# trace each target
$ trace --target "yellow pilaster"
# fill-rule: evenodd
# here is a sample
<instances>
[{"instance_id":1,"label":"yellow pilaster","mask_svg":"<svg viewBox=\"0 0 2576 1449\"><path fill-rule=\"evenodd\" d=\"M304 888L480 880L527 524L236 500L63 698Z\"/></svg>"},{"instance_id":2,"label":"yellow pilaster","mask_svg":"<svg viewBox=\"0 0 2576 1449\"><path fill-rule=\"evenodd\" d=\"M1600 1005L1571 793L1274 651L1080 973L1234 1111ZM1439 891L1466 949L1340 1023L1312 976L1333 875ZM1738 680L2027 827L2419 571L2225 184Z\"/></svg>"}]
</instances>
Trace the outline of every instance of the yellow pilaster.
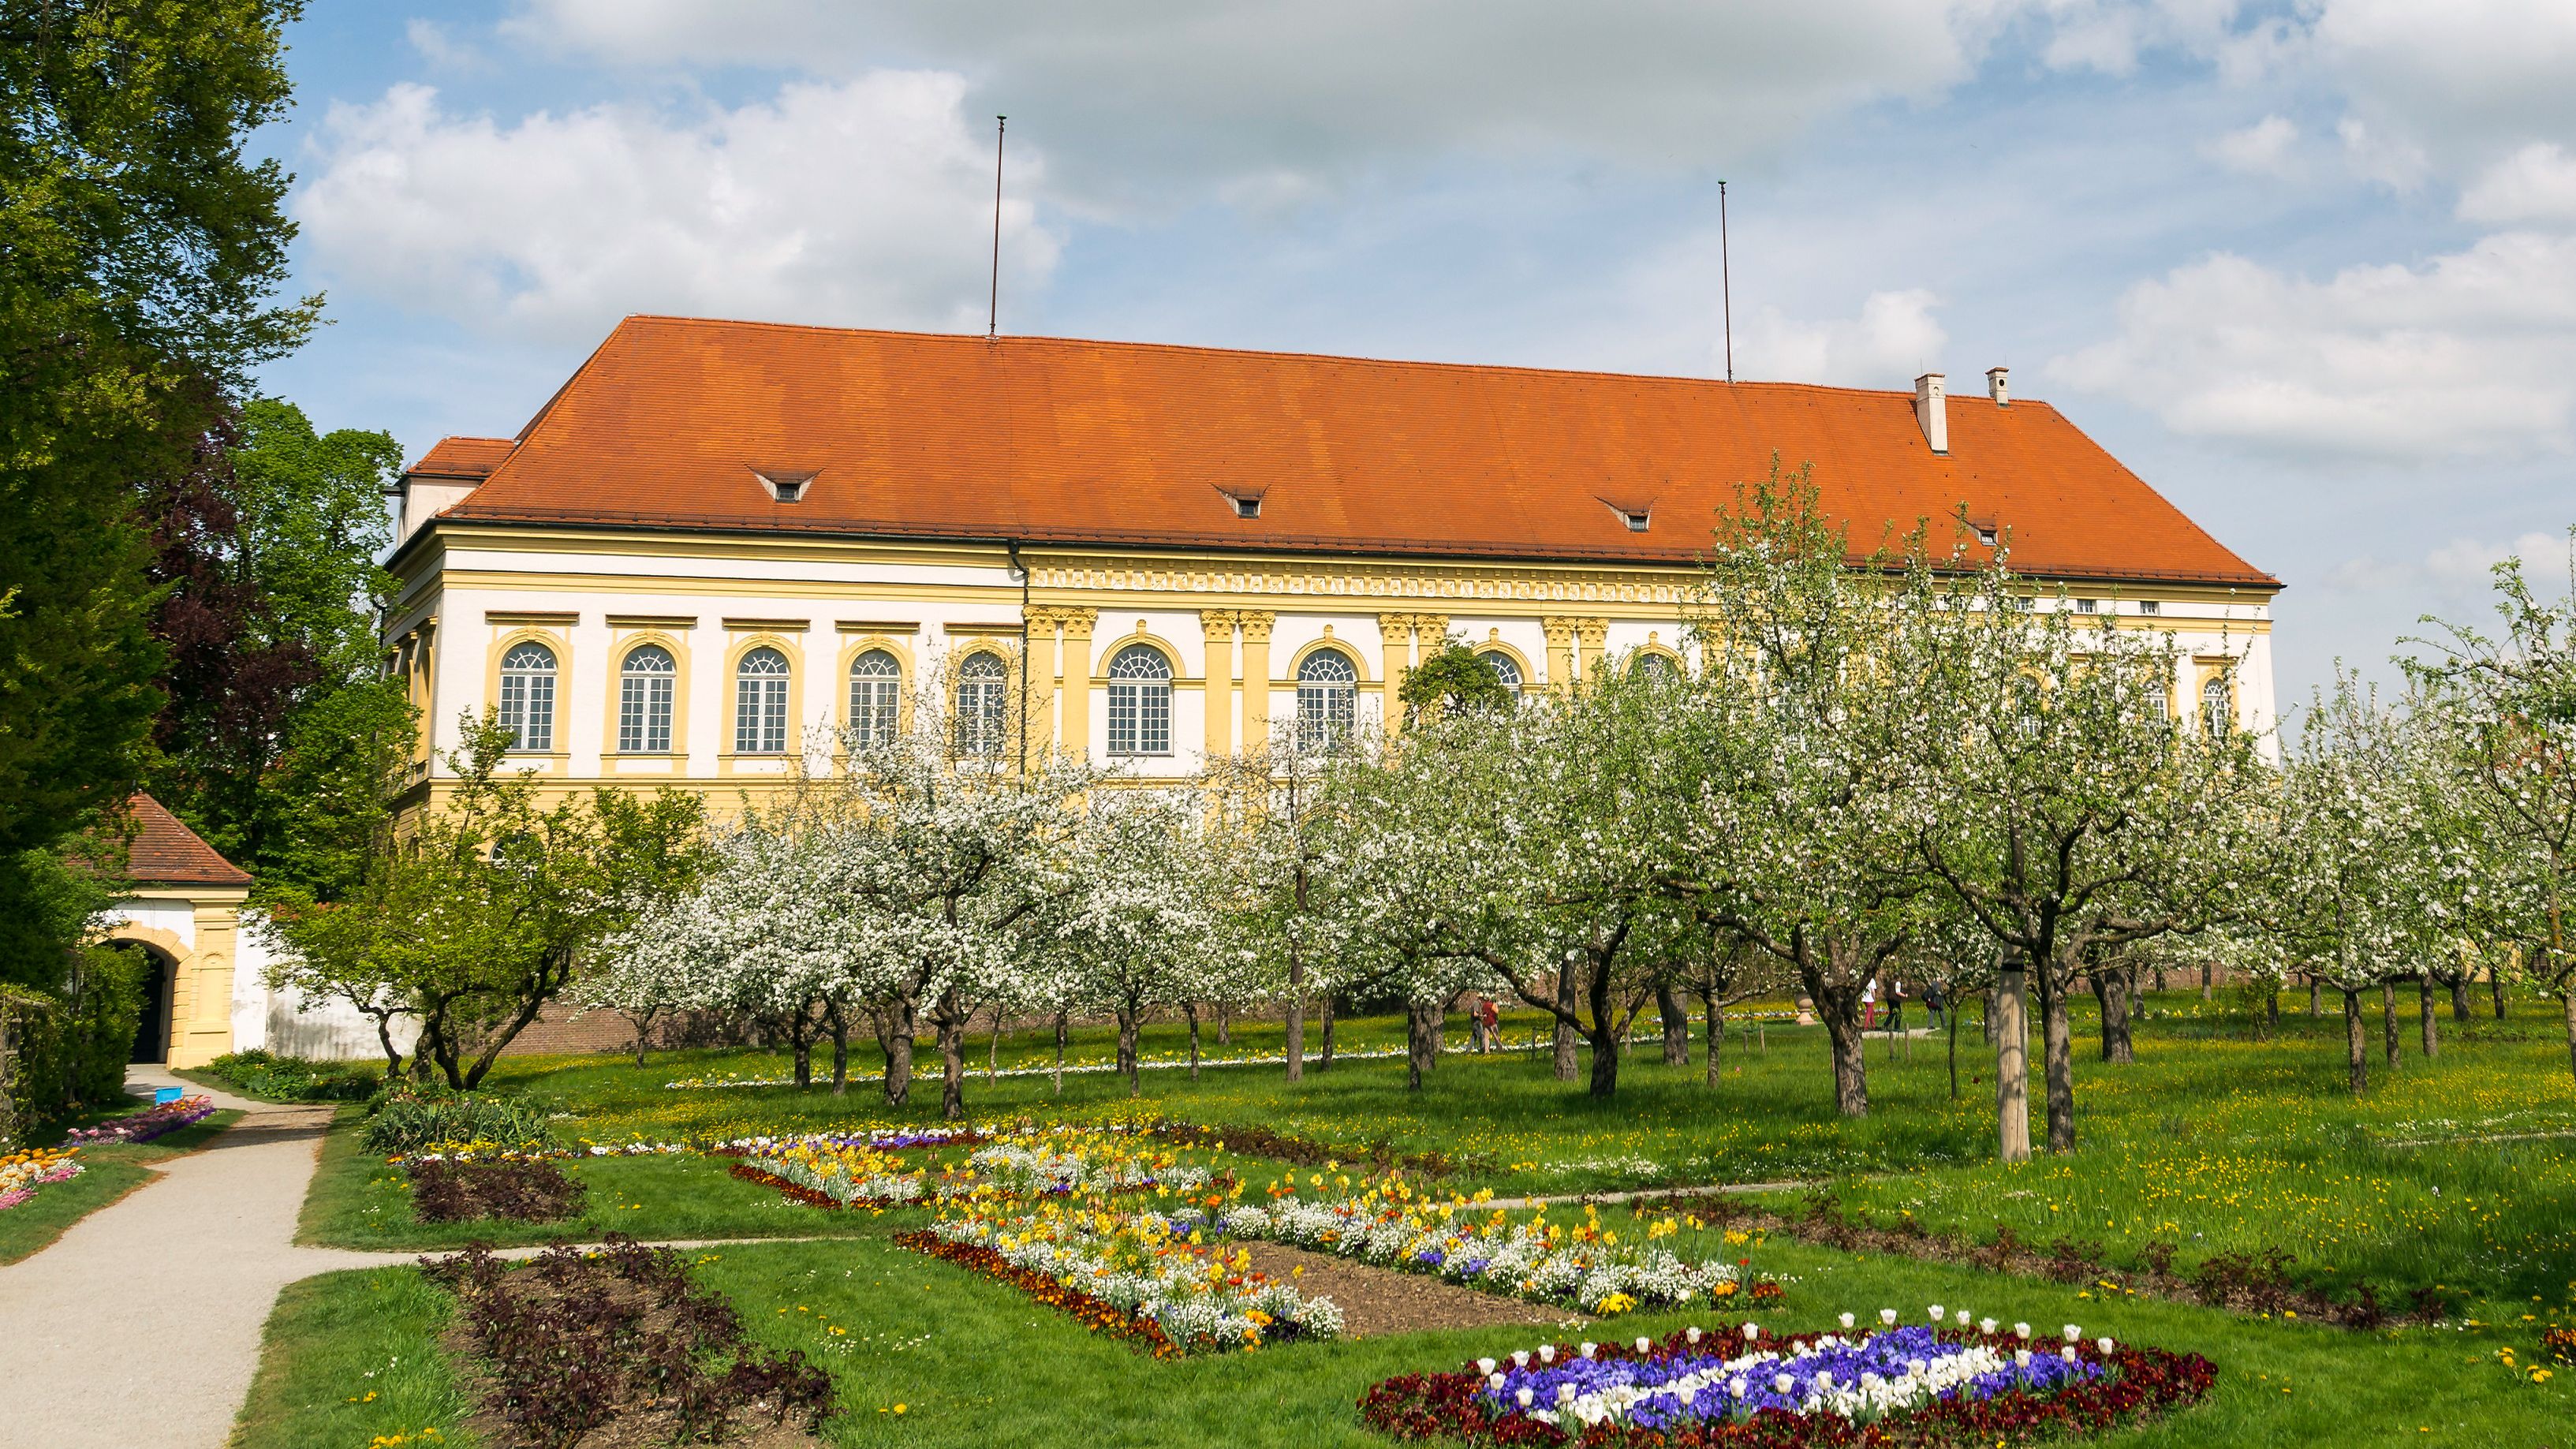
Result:
<instances>
[{"instance_id":1,"label":"yellow pilaster","mask_svg":"<svg viewBox=\"0 0 2576 1449\"><path fill-rule=\"evenodd\" d=\"M1382 687L1382 714L1385 733L1391 737L1400 735L1403 723L1400 690L1413 661L1415 615L1388 613L1378 615L1381 631Z\"/></svg>"},{"instance_id":2,"label":"yellow pilaster","mask_svg":"<svg viewBox=\"0 0 2576 1449\"><path fill-rule=\"evenodd\" d=\"M1548 687L1560 693L1570 692L1574 677L1574 642L1576 621L1562 617L1548 616L1541 621L1546 640Z\"/></svg>"},{"instance_id":3,"label":"yellow pilaster","mask_svg":"<svg viewBox=\"0 0 2576 1449\"><path fill-rule=\"evenodd\" d=\"M1608 623L1606 619L1593 618L1573 620L1582 652L1578 675L1587 678L1593 673L1603 655Z\"/></svg>"},{"instance_id":4,"label":"yellow pilaster","mask_svg":"<svg viewBox=\"0 0 2576 1449\"><path fill-rule=\"evenodd\" d=\"M1211 760L1232 753L1236 680L1234 650L1237 614L1230 610L1203 610L1200 614L1203 631L1204 713L1204 756Z\"/></svg>"},{"instance_id":5,"label":"yellow pilaster","mask_svg":"<svg viewBox=\"0 0 2576 1449\"><path fill-rule=\"evenodd\" d=\"M1266 747L1270 734L1270 643L1276 613L1269 611L1240 611L1238 617L1242 642L1242 678L1244 683L1242 736L1246 750Z\"/></svg>"},{"instance_id":6,"label":"yellow pilaster","mask_svg":"<svg viewBox=\"0 0 2576 1449\"><path fill-rule=\"evenodd\" d=\"M1067 753L1081 759L1088 759L1093 634L1099 611L1095 608L1067 607L1060 611L1063 642L1062 678L1064 683L1059 703L1063 747Z\"/></svg>"},{"instance_id":7,"label":"yellow pilaster","mask_svg":"<svg viewBox=\"0 0 2576 1449\"><path fill-rule=\"evenodd\" d=\"M1060 743L1055 712L1061 670L1059 633L1064 610L1051 606L1033 606L1026 611L1026 660L1024 664L1030 695L1030 731L1034 736L1030 758L1036 760Z\"/></svg>"},{"instance_id":8,"label":"yellow pilaster","mask_svg":"<svg viewBox=\"0 0 2576 1449\"><path fill-rule=\"evenodd\" d=\"M198 1067L232 1050L231 1010L238 931L238 900L196 903L193 914L194 951L177 973L185 981L187 1000L183 1008L174 985L170 1067Z\"/></svg>"}]
</instances>

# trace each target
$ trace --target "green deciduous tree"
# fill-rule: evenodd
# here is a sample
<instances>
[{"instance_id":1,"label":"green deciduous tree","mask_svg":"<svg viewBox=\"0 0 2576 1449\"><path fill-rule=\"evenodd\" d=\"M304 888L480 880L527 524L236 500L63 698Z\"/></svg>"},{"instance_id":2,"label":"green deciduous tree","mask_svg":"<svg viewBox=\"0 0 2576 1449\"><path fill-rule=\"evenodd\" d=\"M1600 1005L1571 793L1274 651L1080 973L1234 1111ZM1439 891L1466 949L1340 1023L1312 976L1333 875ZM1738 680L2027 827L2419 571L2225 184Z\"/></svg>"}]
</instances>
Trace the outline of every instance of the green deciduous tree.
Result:
<instances>
[{"instance_id":1,"label":"green deciduous tree","mask_svg":"<svg viewBox=\"0 0 2576 1449\"><path fill-rule=\"evenodd\" d=\"M2490 632L2470 625L2443 625L2428 643L2436 656L2413 665L2415 674L2452 720L2459 742L2454 764L2473 789L2488 842L2481 854L2498 876L2481 912L2483 929L2515 947L2525 979L2562 1002L2572 1072L2576 1072L2576 885L2576 553L2571 553L2567 594L2554 599L2534 590L2518 557L2494 568L2496 624Z\"/></svg>"},{"instance_id":2,"label":"green deciduous tree","mask_svg":"<svg viewBox=\"0 0 2576 1449\"><path fill-rule=\"evenodd\" d=\"M420 1023L416 1068L434 1065L453 1089L477 1087L501 1051L571 986L589 951L647 905L683 887L703 861L704 809L697 796L667 789L649 795L603 788L548 802L534 772L502 773L507 734L490 715L461 721L465 745L446 760L456 777L454 792L423 811L412 834L375 856L360 886L336 902L317 901L307 892L281 890L273 906L279 930L299 956L280 965L275 980L315 997L337 996L379 1016L406 1012ZM389 1062L399 1061L385 1031Z\"/></svg>"},{"instance_id":3,"label":"green deciduous tree","mask_svg":"<svg viewBox=\"0 0 2576 1449\"><path fill-rule=\"evenodd\" d=\"M320 435L292 403L256 398L222 429L222 450L152 493L150 512L163 591L153 627L170 652L149 788L228 858L266 881L331 891L334 851L346 850L333 797L350 789L349 770L366 773L368 745L409 727L399 682L384 678L373 616L392 581L373 561L389 540L383 494L401 461L389 435L346 429Z\"/></svg>"}]
</instances>

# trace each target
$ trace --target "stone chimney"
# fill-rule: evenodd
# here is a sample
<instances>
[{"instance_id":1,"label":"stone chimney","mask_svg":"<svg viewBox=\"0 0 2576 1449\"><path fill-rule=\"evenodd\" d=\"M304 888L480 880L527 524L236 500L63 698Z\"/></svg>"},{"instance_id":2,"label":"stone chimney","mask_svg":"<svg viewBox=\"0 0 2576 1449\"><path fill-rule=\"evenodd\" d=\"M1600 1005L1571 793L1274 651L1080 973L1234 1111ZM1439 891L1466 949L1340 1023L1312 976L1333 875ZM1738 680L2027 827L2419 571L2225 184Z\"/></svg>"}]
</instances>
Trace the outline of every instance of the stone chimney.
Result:
<instances>
[{"instance_id":1,"label":"stone chimney","mask_svg":"<svg viewBox=\"0 0 2576 1449\"><path fill-rule=\"evenodd\" d=\"M1987 370L1986 375L1988 381L1990 397L1994 404L1999 407L2009 406L2010 400L2008 390L2008 367L1998 366Z\"/></svg>"},{"instance_id":2,"label":"stone chimney","mask_svg":"<svg viewBox=\"0 0 2576 1449\"><path fill-rule=\"evenodd\" d=\"M1933 453L1937 456L1947 456L1947 439L1945 376L1934 371L1918 377L1915 382L1915 407L1918 423Z\"/></svg>"}]
</instances>

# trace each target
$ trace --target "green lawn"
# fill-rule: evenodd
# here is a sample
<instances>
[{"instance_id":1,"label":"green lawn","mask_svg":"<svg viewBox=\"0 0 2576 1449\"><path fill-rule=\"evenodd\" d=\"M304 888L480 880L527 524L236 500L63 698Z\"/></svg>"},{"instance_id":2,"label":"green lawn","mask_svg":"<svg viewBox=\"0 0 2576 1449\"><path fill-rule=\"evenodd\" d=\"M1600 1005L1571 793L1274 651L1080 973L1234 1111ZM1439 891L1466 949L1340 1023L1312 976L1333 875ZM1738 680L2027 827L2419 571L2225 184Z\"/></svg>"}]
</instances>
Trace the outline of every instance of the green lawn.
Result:
<instances>
[{"instance_id":1,"label":"green lawn","mask_svg":"<svg viewBox=\"0 0 2576 1449\"><path fill-rule=\"evenodd\" d=\"M1085 1331L1006 1287L894 1247L874 1233L844 1241L723 1248L695 1255L704 1280L728 1294L762 1342L803 1351L833 1372L845 1412L826 1431L836 1445L985 1445L1083 1440L1087 1445L1383 1445L1357 1423L1354 1402L1374 1380L1535 1344L1528 1330L1449 1331L1157 1363ZM1790 1306L1757 1315L1778 1331L1829 1327L1836 1311L1896 1307L1912 1316L1928 1301L2049 1325L2073 1320L2094 1332L2206 1354L2221 1367L2213 1398L2179 1417L2098 1440L2105 1445L2540 1445L2563 1444L2576 1400L2561 1383L2535 1387L2496 1363L2490 1334L2446 1331L2374 1335L2247 1320L2193 1307L2080 1300L2073 1290L1955 1268L1774 1247L1770 1263L1795 1278ZM410 1269L336 1274L301 1286L280 1303L238 1449L329 1449L435 1425L454 1443L461 1410L444 1378L423 1368L445 1305ZM1687 1314L1623 1318L1614 1332L1659 1334L1692 1320ZM399 1359L401 1373L365 1379ZM350 1403L372 1387L380 1399Z\"/></svg>"},{"instance_id":2,"label":"green lawn","mask_svg":"<svg viewBox=\"0 0 2576 1449\"><path fill-rule=\"evenodd\" d=\"M122 1198L151 1177L148 1165L196 1150L242 1115L238 1111L225 1110L148 1143L103 1145L81 1148L78 1158L85 1170L73 1179L40 1187L29 1201L0 1215L0 1266L20 1261L50 1244L81 1218Z\"/></svg>"},{"instance_id":3,"label":"green lawn","mask_svg":"<svg viewBox=\"0 0 2576 1449\"><path fill-rule=\"evenodd\" d=\"M1275 1067L1146 1073L1140 1102L1110 1075L1070 1077L1059 1102L1043 1077L983 1079L980 1042L966 1096L978 1121L1105 1121L1155 1114L1474 1159L1448 1186L1515 1192L1797 1179L1828 1181L1850 1209L1990 1238L1999 1223L2038 1243L2072 1236L2125 1263L2163 1239L2184 1269L2211 1254L2279 1246L2297 1255L2294 1276L2336 1292L2365 1276L2393 1303L2413 1287L2442 1284L2474 1322L2373 1334L2248 1319L1935 1264L1768 1243L1761 1266L1793 1279L1777 1327L1818 1327L1835 1312L1940 1301L2049 1324L2071 1321L2214 1358L2223 1369L2217 1398L2193 1414L2116 1439L2137 1444L2476 1443L2565 1445L2575 1375L2537 1387L2501 1364L2499 1348L2531 1364L2540 1328L2576 1317L2576 1137L2576 1105L2555 1020L2528 1008L2513 1021L2444 1022L2439 1059L2408 1055L2392 1074L2373 1055L2373 1088L2358 1101L2344 1090L2340 1020L2291 1012L2273 1037L2257 1041L2243 1012L2180 993L2151 1003L2133 1067L2100 1063L2079 1018L2079 1152L2007 1170L1992 1163L1991 1057L1968 1028L1954 1101L1941 1040L1870 1046L1871 1115L1851 1123L1835 1117L1819 1032L1772 1023L1757 1048L1729 1037L1721 1086L1664 1065L1642 1036L1611 1102L1553 1080L1541 1055L1453 1056L1414 1094L1398 1060L1348 1060L1292 1086ZM996 1443L1081 1433L1105 1443L1365 1443L1351 1404L1372 1380L1509 1346L1517 1334L1446 1333L1308 1346L1174 1364L1146 1363L999 1286L885 1243L925 1214L827 1212L793 1206L696 1155L573 1161L592 1194L580 1222L539 1230L489 1223L430 1228L412 1221L402 1174L357 1152L346 1130L333 1135L304 1218L306 1240L369 1247L431 1247L629 1232L644 1238L832 1236L834 1241L711 1248L702 1269L776 1346L805 1348L832 1366L851 1412L832 1431L837 1443ZM932 1122L937 1081L924 1078L907 1110L887 1110L869 1079L835 1099L823 1086L669 1090L675 1078L784 1074L783 1058L761 1052L682 1052L652 1058L511 1059L500 1083L547 1103L576 1140L710 1140L754 1133ZM426 1339L438 1295L396 1291L381 1274L324 1279L281 1306L246 1445L364 1442L364 1435L418 1429L426 1388L376 1417L304 1383L348 1372L337 1349L295 1366L317 1324L383 1317L369 1334ZM1392 1045L1397 1022L1344 1022L1345 1047ZM1002 1064L1044 1062L1052 1043L1029 1037L1002 1043ZM1234 1051L1276 1051L1276 1023L1239 1027ZM1660 1332L1679 1318L1623 1318L1615 1332ZM1179 1028L1154 1029L1148 1055L1179 1050ZM1076 1059L1106 1054L1104 1034L1079 1038Z\"/></svg>"}]
</instances>

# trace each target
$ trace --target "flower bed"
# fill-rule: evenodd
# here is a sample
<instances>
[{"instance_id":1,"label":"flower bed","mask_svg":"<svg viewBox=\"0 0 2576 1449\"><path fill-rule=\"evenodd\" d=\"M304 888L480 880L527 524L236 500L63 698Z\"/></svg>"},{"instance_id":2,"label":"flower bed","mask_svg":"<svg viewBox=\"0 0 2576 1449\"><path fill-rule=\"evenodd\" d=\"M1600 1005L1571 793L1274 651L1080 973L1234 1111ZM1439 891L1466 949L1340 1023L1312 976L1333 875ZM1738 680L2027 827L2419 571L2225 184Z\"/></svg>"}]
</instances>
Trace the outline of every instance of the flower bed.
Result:
<instances>
[{"instance_id":1,"label":"flower bed","mask_svg":"<svg viewBox=\"0 0 2576 1449\"><path fill-rule=\"evenodd\" d=\"M81 1174L84 1169L74 1156L75 1149L37 1149L0 1155L0 1210L15 1208L30 1200L40 1186L67 1180Z\"/></svg>"},{"instance_id":2,"label":"flower bed","mask_svg":"<svg viewBox=\"0 0 2576 1449\"><path fill-rule=\"evenodd\" d=\"M115 1119L92 1128L76 1130L67 1134L65 1142L76 1145L93 1145L115 1143L137 1144L147 1142L202 1120L216 1110L210 1098L194 1095Z\"/></svg>"},{"instance_id":3,"label":"flower bed","mask_svg":"<svg viewBox=\"0 0 2576 1449\"><path fill-rule=\"evenodd\" d=\"M1266 1204L1239 1203L1208 1215L1205 1225L1230 1237L1266 1239L1401 1270L1426 1273L1484 1290L1609 1316L1640 1309L1744 1298L1758 1303L1782 1297L1778 1283L1748 1278L1739 1265L1713 1260L1691 1263L1661 1248L1622 1244L1587 1221L1570 1230L1541 1213L1516 1224L1501 1210L1478 1214L1462 1198L1441 1202L1418 1197L1398 1182L1368 1189L1357 1197L1333 1202L1305 1201L1291 1194Z\"/></svg>"},{"instance_id":4,"label":"flower bed","mask_svg":"<svg viewBox=\"0 0 2576 1449\"><path fill-rule=\"evenodd\" d=\"M1342 1333L1341 1313L1328 1299L1303 1295L1287 1284L1250 1269L1246 1256L1200 1245L1155 1213L1130 1214L1101 1210L1094 1200L1069 1204L1046 1201L1031 1212L976 1210L942 1220L930 1230L938 1241L987 1251L1013 1268L1045 1279L1139 1319L1151 1320L1179 1352L1257 1348L1274 1339L1327 1339Z\"/></svg>"},{"instance_id":5,"label":"flower bed","mask_svg":"<svg viewBox=\"0 0 2576 1449\"><path fill-rule=\"evenodd\" d=\"M2204 1358L2086 1338L2070 1324L2056 1341L2031 1337L2027 1324L1942 1327L1942 1309L1926 1325L1897 1327L1887 1310L1877 1331L1767 1336L1751 1324L1615 1345L1549 1345L1471 1364L1457 1373L1403 1376L1373 1385L1359 1402L1364 1421L1392 1438L1503 1445L1698 1446L1843 1444L1965 1446L2087 1433L2198 1402L2214 1383L2215 1368Z\"/></svg>"},{"instance_id":6,"label":"flower bed","mask_svg":"<svg viewBox=\"0 0 2576 1449\"><path fill-rule=\"evenodd\" d=\"M1094 1297L1045 1274L1021 1268L993 1250L968 1243L947 1240L929 1232L916 1231L897 1234L893 1240L898 1246L939 1258L1014 1286L1037 1302L1072 1316L1092 1331L1137 1343L1157 1357L1178 1357L1181 1351L1154 1321Z\"/></svg>"},{"instance_id":7,"label":"flower bed","mask_svg":"<svg viewBox=\"0 0 2576 1449\"><path fill-rule=\"evenodd\" d=\"M607 1424L618 1443L722 1440L730 1430L797 1419L811 1433L832 1410L831 1380L794 1351L775 1356L753 1346L728 1302L693 1285L678 1255L612 1236L607 1250L588 1254L562 1246L513 1271L479 1248L423 1266L461 1301L464 1330L489 1363L493 1384L484 1405L509 1431L485 1437L565 1449Z\"/></svg>"},{"instance_id":8,"label":"flower bed","mask_svg":"<svg viewBox=\"0 0 2576 1449\"><path fill-rule=\"evenodd\" d=\"M529 1222L556 1221L579 1214L584 1206L585 1188L549 1162L536 1160L468 1162L422 1161L409 1167L416 1216L424 1223L458 1222L487 1217Z\"/></svg>"}]
</instances>

